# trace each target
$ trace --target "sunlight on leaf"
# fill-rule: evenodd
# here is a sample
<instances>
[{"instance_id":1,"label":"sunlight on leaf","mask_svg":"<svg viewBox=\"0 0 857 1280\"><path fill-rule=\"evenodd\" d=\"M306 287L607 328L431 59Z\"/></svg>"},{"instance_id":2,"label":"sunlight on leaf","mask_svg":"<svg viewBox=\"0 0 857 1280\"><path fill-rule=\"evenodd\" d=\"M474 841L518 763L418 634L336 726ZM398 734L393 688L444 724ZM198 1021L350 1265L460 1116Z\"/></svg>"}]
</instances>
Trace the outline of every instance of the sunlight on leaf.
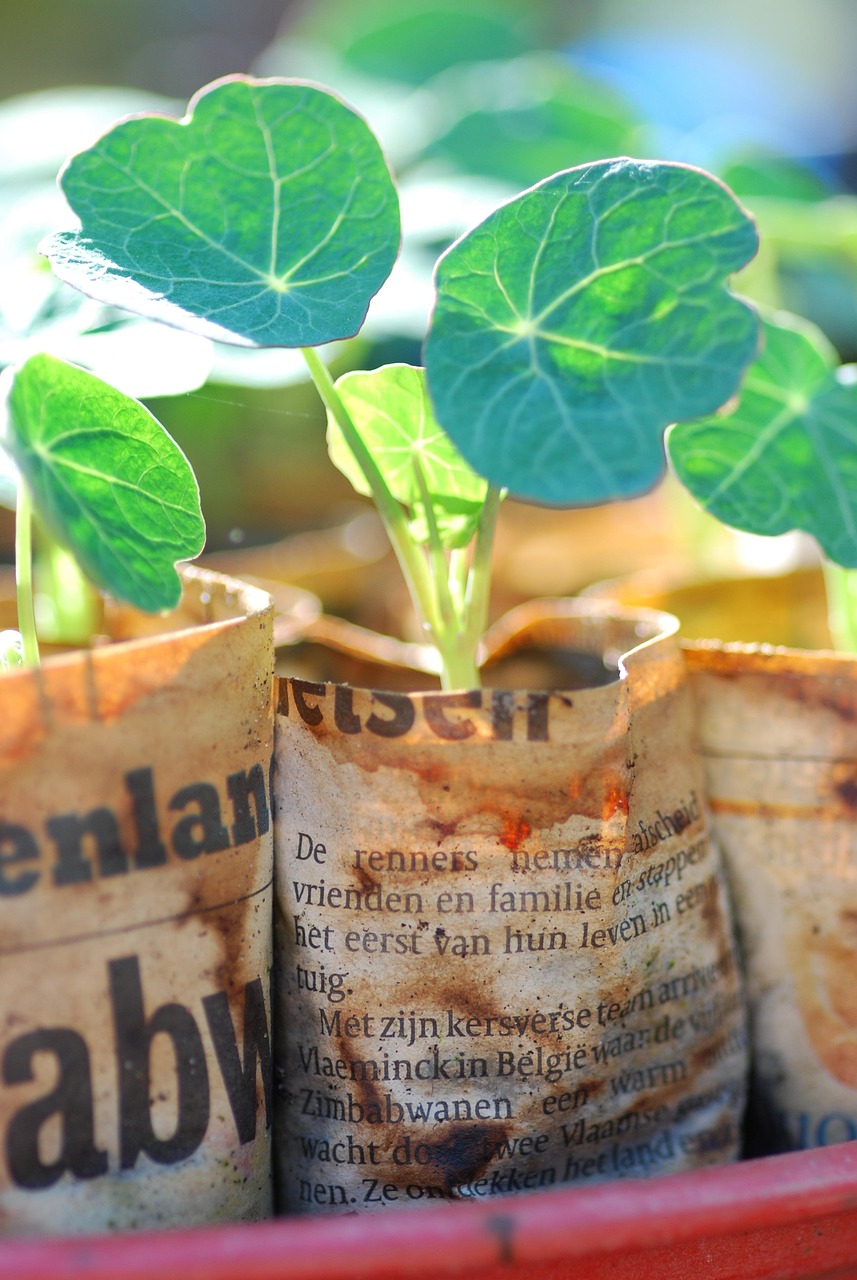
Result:
<instances>
[{"instance_id":1,"label":"sunlight on leaf","mask_svg":"<svg viewBox=\"0 0 857 1280\"><path fill-rule=\"evenodd\" d=\"M196 482L186 458L154 417L143 406L83 370L47 355L34 356L14 373L8 399L7 436L3 443L24 476L37 511L59 543L71 551L94 584L151 613L175 607L182 591L175 564L197 555L204 545L204 528Z\"/></svg>"},{"instance_id":2,"label":"sunlight on leaf","mask_svg":"<svg viewBox=\"0 0 857 1280\"><path fill-rule=\"evenodd\" d=\"M199 92L182 122L151 115L118 124L93 147L72 159L61 177L64 194L81 221L81 231L53 236L43 246L57 275L95 298L210 337L247 346L312 346L351 336L360 328L370 300L391 271L399 246L398 200L384 157L366 123L335 96L311 85L232 77Z\"/></svg>"},{"instance_id":3,"label":"sunlight on leaf","mask_svg":"<svg viewBox=\"0 0 857 1280\"><path fill-rule=\"evenodd\" d=\"M408 510L412 534L421 544L429 539L423 499L414 467L418 463L426 482L442 544L448 548L467 545L475 532L487 489L486 482L469 467L435 421L426 389L424 370L407 365L389 365L373 371L344 374L335 385L356 428L375 459L393 496ZM331 459L360 493L368 495L370 491L334 420L328 414L328 445Z\"/></svg>"},{"instance_id":4,"label":"sunlight on leaf","mask_svg":"<svg viewBox=\"0 0 857 1280\"><path fill-rule=\"evenodd\" d=\"M437 300L424 356L436 416L472 466L492 482L525 499L561 505L588 504L642 493L657 481L664 468L663 432L671 422L713 412L733 394L759 340L755 313L726 289L727 277L750 260L758 245L754 225L724 186L701 171L680 165L619 159L558 173L507 203L449 249L436 268Z\"/></svg>"},{"instance_id":5,"label":"sunlight on leaf","mask_svg":"<svg viewBox=\"0 0 857 1280\"><path fill-rule=\"evenodd\" d=\"M747 373L739 401L729 414L674 426L667 436L669 459L680 480L707 511L726 524L750 533L772 536L798 529L814 536L829 559L846 568L857 568L857 364L838 367L837 354L821 332L803 320L779 312L764 321L765 348Z\"/></svg>"}]
</instances>

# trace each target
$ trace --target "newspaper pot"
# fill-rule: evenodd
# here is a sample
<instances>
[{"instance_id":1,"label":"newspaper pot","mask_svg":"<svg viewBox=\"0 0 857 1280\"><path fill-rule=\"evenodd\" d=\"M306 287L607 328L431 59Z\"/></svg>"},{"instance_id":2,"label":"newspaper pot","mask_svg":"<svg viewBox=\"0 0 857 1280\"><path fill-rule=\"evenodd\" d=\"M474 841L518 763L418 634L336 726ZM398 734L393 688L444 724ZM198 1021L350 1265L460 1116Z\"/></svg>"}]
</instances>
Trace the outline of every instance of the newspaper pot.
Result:
<instances>
[{"instance_id":1,"label":"newspaper pot","mask_svg":"<svg viewBox=\"0 0 857 1280\"><path fill-rule=\"evenodd\" d=\"M824 590L820 571L805 570L774 577L726 580L661 589L639 578L607 585L602 594L676 609L685 634L698 638L686 648L689 679L695 695L710 804L734 896L747 978L753 1057L746 1148L755 1153L820 1146L857 1138L857 1007L852 994L857 962L857 834L857 658L792 646L830 643L824 625ZM724 642L723 636L758 639L765 618L770 639L790 642L788 647ZM717 619L719 640L699 639L713 631Z\"/></svg>"},{"instance_id":2,"label":"newspaper pot","mask_svg":"<svg viewBox=\"0 0 857 1280\"><path fill-rule=\"evenodd\" d=\"M166 620L170 634L149 634L159 621L117 609L113 629L128 641L48 659L39 671L5 675L1 686L0 757L3 801L0 830L0 1232L65 1233L259 1217L270 1209L268 986L272 863L269 775L272 747L272 610L267 595L223 577L187 569L180 609Z\"/></svg>"},{"instance_id":3,"label":"newspaper pot","mask_svg":"<svg viewBox=\"0 0 857 1280\"><path fill-rule=\"evenodd\" d=\"M275 1077L275 1168L280 1208L288 1212L348 1212L670 1172L728 1161L736 1156L745 1091L746 1045L743 1004L718 856L709 835L675 619L550 600L515 612L495 628L489 646L496 660L552 650L566 667L562 692L493 688L453 693L391 693L291 677L278 681L276 745ZM599 671L574 689L567 668L571 652Z\"/></svg>"},{"instance_id":4,"label":"newspaper pot","mask_svg":"<svg viewBox=\"0 0 857 1280\"><path fill-rule=\"evenodd\" d=\"M747 1145L754 1153L820 1146L857 1138L857 1002L854 997L857 947L857 658L832 653L699 641L687 648L688 669L698 702L701 744L706 766L710 799L734 894L746 969L754 1061Z\"/></svg>"},{"instance_id":5,"label":"newspaper pot","mask_svg":"<svg viewBox=\"0 0 857 1280\"><path fill-rule=\"evenodd\" d=\"M622 607L666 610L679 618L683 641L715 638L721 642L773 644L799 649L829 649L831 642L827 619L825 583L820 568L799 568L783 573L763 575L734 574L729 576L699 576L659 568L593 584L582 593L585 598L609 601Z\"/></svg>"}]
</instances>

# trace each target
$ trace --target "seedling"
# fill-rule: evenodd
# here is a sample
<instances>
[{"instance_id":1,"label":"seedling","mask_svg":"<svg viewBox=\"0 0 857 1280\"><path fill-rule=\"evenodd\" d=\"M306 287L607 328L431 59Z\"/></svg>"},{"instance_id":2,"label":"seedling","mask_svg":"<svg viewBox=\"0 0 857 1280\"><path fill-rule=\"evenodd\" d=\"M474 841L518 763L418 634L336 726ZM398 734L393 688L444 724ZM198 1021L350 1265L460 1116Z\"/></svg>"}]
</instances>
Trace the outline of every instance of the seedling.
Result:
<instances>
[{"instance_id":1,"label":"seedling","mask_svg":"<svg viewBox=\"0 0 857 1280\"><path fill-rule=\"evenodd\" d=\"M196 482L188 461L163 428L142 405L84 370L47 354L32 356L20 368L4 371L3 380L8 384L6 433L2 443L20 472L16 517L16 570L20 635L7 632L1 639L4 667L38 664L39 658L33 603L31 560L31 523L34 510L50 535L71 554L94 585L150 613L171 609L177 604L182 590L175 563L198 554L204 543L204 528Z\"/></svg>"},{"instance_id":2,"label":"seedling","mask_svg":"<svg viewBox=\"0 0 857 1280\"><path fill-rule=\"evenodd\" d=\"M384 157L366 122L334 95L311 84L232 77L201 90L181 122L153 115L125 121L67 164L61 186L82 226L49 239L44 247L57 275L96 299L237 345L300 347L329 414L331 455L362 491L371 494L390 536L427 636L436 645L444 688L473 687L479 683L478 648L486 617L493 524L504 492L545 505L597 504L639 494L655 484L664 468L663 434L668 424L714 413L733 395L759 341L756 314L729 291L727 279L753 256L758 241L751 221L723 185L698 169L668 163L607 160L558 173L501 206L442 255L435 272L436 301L424 352L425 369L390 366L333 380L317 348L356 334L399 251L399 199Z\"/></svg>"}]
</instances>

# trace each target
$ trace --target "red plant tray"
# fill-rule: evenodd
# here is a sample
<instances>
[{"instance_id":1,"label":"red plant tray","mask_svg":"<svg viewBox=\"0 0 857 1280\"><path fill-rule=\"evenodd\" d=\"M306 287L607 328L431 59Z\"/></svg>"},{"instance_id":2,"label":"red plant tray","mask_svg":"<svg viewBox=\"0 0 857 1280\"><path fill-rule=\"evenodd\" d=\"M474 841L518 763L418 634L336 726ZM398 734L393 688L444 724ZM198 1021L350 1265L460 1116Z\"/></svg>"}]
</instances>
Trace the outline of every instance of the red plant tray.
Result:
<instances>
[{"instance_id":1,"label":"red plant tray","mask_svg":"<svg viewBox=\"0 0 857 1280\"><path fill-rule=\"evenodd\" d=\"M459 1276L474 1280L691 1280L726 1280L733 1277L784 1280L857 1277L857 1142L833 1147L753 1160L733 1166L641 1182L624 1181L594 1187L541 1192L482 1203L419 1207L378 1215L280 1220L260 1224L91 1238L15 1239L0 1242L0 1280L370 1280L409 1280Z\"/></svg>"}]
</instances>

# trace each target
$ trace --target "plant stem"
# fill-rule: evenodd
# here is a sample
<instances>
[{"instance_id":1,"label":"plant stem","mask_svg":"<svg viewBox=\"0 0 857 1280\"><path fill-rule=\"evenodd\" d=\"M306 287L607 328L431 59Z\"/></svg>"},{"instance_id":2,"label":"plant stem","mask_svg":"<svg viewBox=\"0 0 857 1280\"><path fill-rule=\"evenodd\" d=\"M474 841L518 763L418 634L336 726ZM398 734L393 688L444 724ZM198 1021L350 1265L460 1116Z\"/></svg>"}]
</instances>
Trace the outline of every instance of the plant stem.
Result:
<instances>
[{"instance_id":1,"label":"plant stem","mask_svg":"<svg viewBox=\"0 0 857 1280\"><path fill-rule=\"evenodd\" d=\"M504 491L489 485L479 523L468 585L467 606L468 634L475 653L486 627L489 603L491 579L491 562L497 518Z\"/></svg>"},{"instance_id":2,"label":"plant stem","mask_svg":"<svg viewBox=\"0 0 857 1280\"><path fill-rule=\"evenodd\" d=\"M18 620L18 628L21 634L23 646L23 662L25 667L39 667L40 659L35 619L33 592L32 553L32 513L30 496L22 477L18 484L16 512L16 589Z\"/></svg>"},{"instance_id":3,"label":"plant stem","mask_svg":"<svg viewBox=\"0 0 857 1280\"><path fill-rule=\"evenodd\" d=\"M377 509L398 560L415 609L422 625L434 638L442 628L426 563L411 539L403 511L389 490L379 469L356 429L335 387L327 367L313 348L302 348L302 352L319 395L337 423L369 486Z\"/></svg>"},{"instance_id":4,"label":"plant stem","mask_svg":"<svg viewBox=\"0 0 857 1280\"><path fill-rule=\"evenodd\" d=\"M465 581L465 558L453 552L449 562L442 546L426 481L419 463L415 461L415 475L422 498L428 530L428 557L413 540L402 508L392 494L337 391L327 367L312 347L301 349L319 395L336 422L367 483L402 570L416 613L437 649L441 660L441 682L444 690L479 688L478 648L487 615L492 544L501 491L489 487L478 529L473 559Z\"/></svg>"},{"instance_id":5,"label":"plant stem","mask_svg":"<svg viewBox=\"0 0 857 1280\"><path fill-rule=\"evenodd\" d=\"M838 651L857 654L857 574L825 560L823 567L827 599L829 628L834 646Z\"/></svg>"},{"instance_id":6,"label":"plant stem","mask_svg":"<svg viewBox=\"0 0 857 1280\"><path fill-rule=\"evenodd\" d=\"M456 548L451 551L449 563L449 579L450 591L455 602L456 607L463 616L467 607L466 603L471 561L467 548Z\"/></svg>"},{"instance_id":7,"label":"plant stem","mask_svg":"<svg viewBox=\"0 0 857 1280\"><path fill-rule=\"evenodd\" d=\"M415 456L412 460L413 470L423 505L428 535L428 545L429 571L432 578L437 612L442 634L435 637L443 658L446 637L460 628L461 619L450 589L450 571L439 532L430 493L419 459Z\"/></svg>"},{"instance_id":8,"label":"plant stem","mask_svg":"<svg viewBox=\"0 0 857 1280\"><path fill-rule=\"evenodd\" d=\"M447 633L440 648L443 661L442 682L444 690L480 688L481 684L478 656L479 645L486 626L490 592L492 551L498 511L503 495L502 490L489 486L480 517L472 560L464 589L460 589L462 562L452 553L445 589L448 598L463 597L455 612L454 628ZM450 581L457 588L450 592Z\"/></svg>"}]
</instances>

